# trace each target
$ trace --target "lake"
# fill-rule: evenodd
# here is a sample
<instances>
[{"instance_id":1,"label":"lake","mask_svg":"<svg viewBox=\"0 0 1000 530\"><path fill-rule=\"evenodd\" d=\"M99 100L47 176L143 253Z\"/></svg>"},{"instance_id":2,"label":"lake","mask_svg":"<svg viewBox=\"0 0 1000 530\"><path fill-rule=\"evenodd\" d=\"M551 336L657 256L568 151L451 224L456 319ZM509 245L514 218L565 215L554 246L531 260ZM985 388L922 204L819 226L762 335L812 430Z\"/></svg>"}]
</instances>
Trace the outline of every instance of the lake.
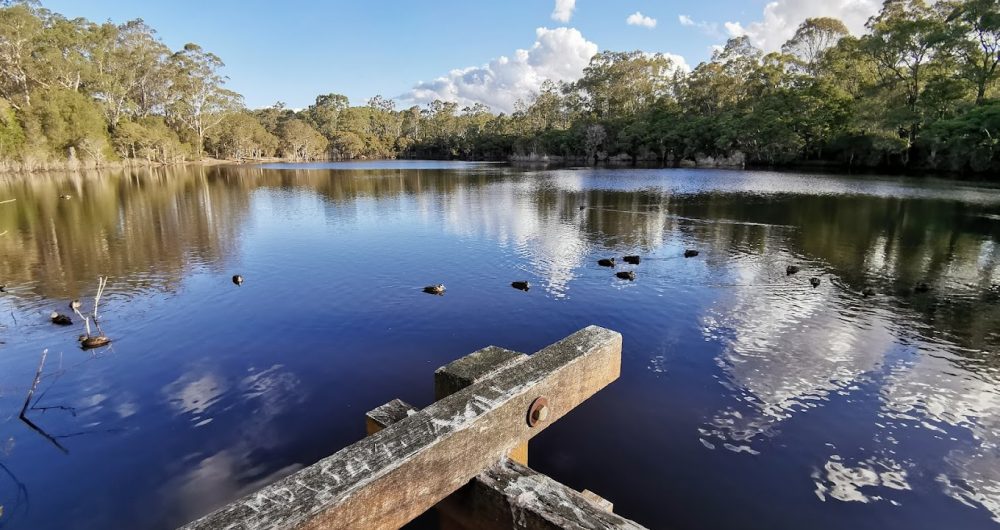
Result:
<instances>
[{"instance_id":1,"label":"lake","mask_svg":"<svg viewBox=\"0 0 1000 530\"><path fill-rule=\"evenodd\" d=\"M433 402L433 369L490 344L531 353L592 323L624 334L622 377L531 442L531 466L576 489L590 489L614 502L616 512L652 528L996 528L1000 520L1000 188L934 179L686 169L529 169L477 163L387 162L164 169L33 176L0 180L0 208L0 379L0 528L170 528L193 519L363 438L365 412L396 397L421 407ZM100 303L102 329L114 343L84 352L77 343L84 326L66 305L78 297L89 311L101 275L111 277ZM635 281L620 280L597 259L641 254ZM18 418L45 349L48 354L25 421ZM71 327L49 322L53 309L73 316ZM425 295L423 285L445 283L445 296ZM510 287L515 279L532 283L527 293Z\"/></svg>"}]
</instances>

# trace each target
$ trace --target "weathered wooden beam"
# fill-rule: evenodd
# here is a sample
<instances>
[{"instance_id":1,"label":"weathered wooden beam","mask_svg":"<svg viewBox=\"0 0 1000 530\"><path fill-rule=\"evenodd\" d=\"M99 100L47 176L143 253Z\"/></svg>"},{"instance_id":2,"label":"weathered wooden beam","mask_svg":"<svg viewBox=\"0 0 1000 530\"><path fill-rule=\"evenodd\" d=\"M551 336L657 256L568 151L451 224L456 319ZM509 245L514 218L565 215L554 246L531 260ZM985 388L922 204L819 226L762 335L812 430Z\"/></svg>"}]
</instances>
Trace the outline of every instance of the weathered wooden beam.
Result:
<instances>
[{"instance_id":1,"label":"weathered wooden beam","mask_svg":"<svg viewBox=\"0 0 1000 530\"><path fill-rule=\"evenodd\" d=\"M366 413L366 431L367 435L371 435L381 430L387 426L402 420L411 415L417 412L417 409L397 398Z\"/></svg>"},{"instance_id":2,"label":"weathered wooden beam","mask_svg":"<svg viewBox=\"0 0 1000 530\"><path fill-rule=\"evenodd\" d=\"M613 513L613 504L589 490L578 492L569 487L512 460L496 464L478 475L474 479L437 505L448 528L486 530L531 529L642 529L642 525ZM398 398L368 413L369 419L379 430L416 412L415 408Z\"/></svg>"},{"instance_id":3,"label":"weathered wooden beam","mask_svg":"<svg viewBox=\"0 0 1000 530\"><path fill-rule=\"evenodd\" d=\"M186 526L199 529L262 528L362 528L366 529L399 528L455 491L516 446L528 440L620 376L621 334L592 325L534 354L529 359L454 394L298 472ZM526 419L530 404L541 395L548 398L547 420L530 427Z\"/></svg>"},{"instance_id":4,"label":"weathered wooden beam","mask_svg":"<svg viewBox=\"0 0 1000 530\"><path fill-rule=\"evenodd\" d=\"M644 527L633 521L611 512L575 490L541 473L508 459L494 464L482 472L468 487L460 490L447 500L449 506L458 506L462 509L449 510L449 517L460 526L480 530L499 530L514 529L537 530L576 529L619 529L640 530Z\"/></svg>"},{"instance_id":5,"label":"weathered wooden beam","mask_svg":"<svg viewBox=\"0 0 1000 530\"><path fill-rule=\"evenodd\" d=\"M434 374L435 400L440 400L453 394L492 375L496 374L527 360L530 356L495 346L489 346L462 357L448 364L437 369Z\"/></svg>"},{"instance_id":6,"label":"weathered wooden beam","mask_svg":"<svg viewBox=\"0 0 1000 530\"><path fill-rule=\"evenodd\" d=\"M530 356L495 346L489 346L454 361L436 370L434 375L435 387L435 399L440 400L460 390L519 364L527 360ZM528 466L528 445L526 441L513 448L508 455L511 459Z\"/></svg>"}]
</instances>

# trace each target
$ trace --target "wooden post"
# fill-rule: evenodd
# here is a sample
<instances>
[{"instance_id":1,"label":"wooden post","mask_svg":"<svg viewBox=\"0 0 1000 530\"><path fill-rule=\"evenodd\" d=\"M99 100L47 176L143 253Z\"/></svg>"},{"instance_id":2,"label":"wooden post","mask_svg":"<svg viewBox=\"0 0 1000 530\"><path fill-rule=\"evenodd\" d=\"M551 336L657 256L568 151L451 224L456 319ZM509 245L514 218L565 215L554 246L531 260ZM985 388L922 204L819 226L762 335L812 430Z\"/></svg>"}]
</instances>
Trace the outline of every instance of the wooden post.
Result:
<instances>
[{"instance_id":1,"label":"wooden post","mask_svg":"<svg viewBox=\"0 0 1000 530\"><path fill-rule=\"evenodd\" d=\"M438 504L443 529L505 530L513 528L524 529L643 529L640 525L613 513L613 504L588 490L579 492L512 460L495 464L481 473L469 483ZM398 398L371 411L366 415L367 423L378 431L416 412L415 408Z\"/></svg>"},{"instance_id":2,"label":"wooden post","mask_svg":"<svg viewBox=\"0 0 1000 530\"><path fill-rule=\"evenodd\" d=\"M368 529L399 528L463 486L485 469L501 460L511 449L533 437L602 388L620 376L621 334L592 325L536 353L526 360L463 389L326 458L186 526L192 529L264 528L361 528ZM529 407L539 397L547 397L548 403L544 420L530 426L527 418Z\"/></svg>"},{"instance_id":3,"label":"wooden post","mask_svg":"<svg viewBox=\"0 0 1000 530\"><path fill-rule=\"evenodd\" d=\"M435 380L435 399L439 400L451 395L488 377L513 367L527 360L530 356L495 346L490 346L465 356L437 369L434 374ZM524 465L528 466L528 443L524 442L513 448L508 455L511 459Z\"/></svg>"}]
</instances>

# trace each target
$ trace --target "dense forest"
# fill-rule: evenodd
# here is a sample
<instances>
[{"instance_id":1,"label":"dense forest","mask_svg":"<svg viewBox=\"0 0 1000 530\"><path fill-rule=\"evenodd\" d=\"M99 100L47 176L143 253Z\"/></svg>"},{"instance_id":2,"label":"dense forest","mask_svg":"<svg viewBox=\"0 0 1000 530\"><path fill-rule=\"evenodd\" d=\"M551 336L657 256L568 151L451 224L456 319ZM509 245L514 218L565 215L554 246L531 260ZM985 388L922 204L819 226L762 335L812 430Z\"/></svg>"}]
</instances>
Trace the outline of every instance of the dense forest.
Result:
<instances>
[{"instance_id":1,"label":"dense forest","mask_svg":"<svg viewBox=\"0 0 1000 530\"><path fill-rule=\"evenodd\" d=\"M310 107L297 111L278 103L267 109L246 109L239 94L226 88L222 59L193 43L172 52L141 19L117 24L65 18L32 1L0 0L0 169L16 170L136 163L162 164L212 157L241 160L280 157L295 159L387 158L612 160L626 163L756 165L820 164L844 167L989 173L1000 169L1000 103L996 89L1000 58L1000 2L996 0L886 0L880 13L869 19L865 35L853 35L835 18L808 18L779 52L763 53L745 37L733 38L690 72L680 70L664 54L604 51L594 56L579 81L545 83L531 101L519 102L511 114L495 114L483 104L467 107L444 101L397 110L394 100L377 95L359 107L337 93L320 95Z\"/></svg>"}]
</instances>

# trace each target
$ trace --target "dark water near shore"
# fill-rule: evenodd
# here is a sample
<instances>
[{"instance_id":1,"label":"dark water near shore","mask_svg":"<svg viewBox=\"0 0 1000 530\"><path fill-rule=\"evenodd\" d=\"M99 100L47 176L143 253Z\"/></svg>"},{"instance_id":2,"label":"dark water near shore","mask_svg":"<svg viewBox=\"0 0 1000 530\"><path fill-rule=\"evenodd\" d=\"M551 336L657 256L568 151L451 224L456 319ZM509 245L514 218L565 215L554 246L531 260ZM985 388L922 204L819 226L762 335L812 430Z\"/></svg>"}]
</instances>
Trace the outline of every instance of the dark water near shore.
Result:
<instances>
[{"instance_id":1,"label":"dark water near shore","mask_svg":"<svg viewBox=\"0 0 1000 530\"><path fill-rule=\"evenodd\" d=\"M591 323L624 334L622 378L531 442L531 466L575 488L592 490L614 502L617 512L653 528L996 528L1000 514L1000 189L926 179L862 178L714 170L595 170L521 171L497 165L404 162L373 164L206 168L52 176L0 182L0 221L0 350L0 528L171 528L313 462L364 436L363 413L397 396L420 407L431 403L434 368L489 344L531 353ZM111 278L101 305L102 325L114 346L85 352L76 345L82 326L55 327L46 315L79 297L89 309L100 274ZM620 281L596 259L635 253L644 257L634 282ZM41 433L17 418L44 349L48 349L43 376L28 416ZM446 283L445 297L422 294L420 286ZM528 293L511 289L511 280L530 280ZM702 251L696 259L680 257L687 247ZM913 293L917 282L928 282L929 293ZM246 277L242 288L229 281L236 272ZM785 275L789 263L803 267L798 275ZM866 299L859 292L870 285L879 293Z\"/></svg>"}]
</instances>

